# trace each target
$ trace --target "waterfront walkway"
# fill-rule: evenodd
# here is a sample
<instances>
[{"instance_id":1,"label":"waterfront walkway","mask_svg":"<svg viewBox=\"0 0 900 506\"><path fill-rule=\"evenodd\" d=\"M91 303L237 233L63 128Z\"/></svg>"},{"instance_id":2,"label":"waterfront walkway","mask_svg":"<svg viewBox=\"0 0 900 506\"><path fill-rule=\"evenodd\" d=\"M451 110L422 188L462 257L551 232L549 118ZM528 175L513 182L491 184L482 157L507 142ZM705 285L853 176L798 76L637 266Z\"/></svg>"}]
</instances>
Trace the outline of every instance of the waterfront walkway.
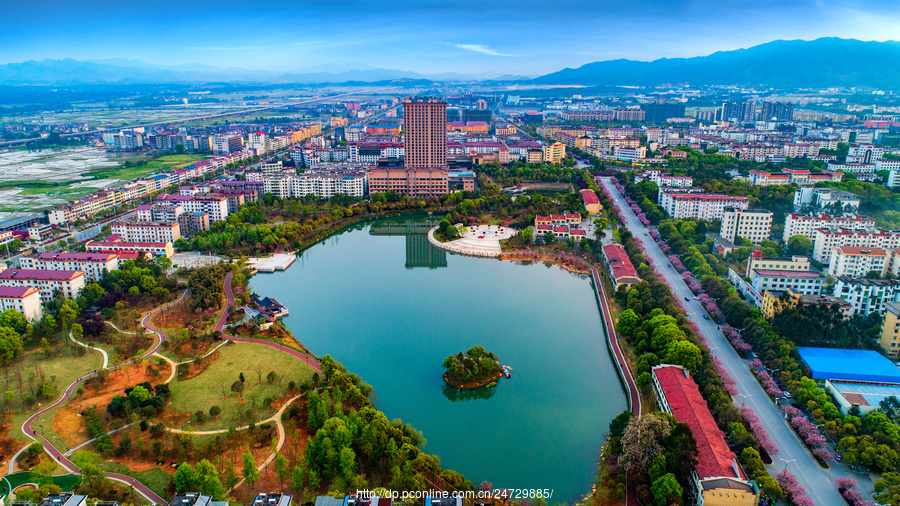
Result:
<instances>
[{"instance_id":1,"label":"waterfront walkway","mask_svg":"<svg viewBox=\"0 0 900 506\"><path fill-rule=\"evenodd\" d=\"M442 243L433 236L437 228L432 228L428 233L428 239L430 243L439 248L456 253L472 256L485 257L498 257L502 254L500 242L513 236L518 232L510 228L486 225L467 227L467 232L462 238L452 241Z\"/></svg>"}]
</instances>

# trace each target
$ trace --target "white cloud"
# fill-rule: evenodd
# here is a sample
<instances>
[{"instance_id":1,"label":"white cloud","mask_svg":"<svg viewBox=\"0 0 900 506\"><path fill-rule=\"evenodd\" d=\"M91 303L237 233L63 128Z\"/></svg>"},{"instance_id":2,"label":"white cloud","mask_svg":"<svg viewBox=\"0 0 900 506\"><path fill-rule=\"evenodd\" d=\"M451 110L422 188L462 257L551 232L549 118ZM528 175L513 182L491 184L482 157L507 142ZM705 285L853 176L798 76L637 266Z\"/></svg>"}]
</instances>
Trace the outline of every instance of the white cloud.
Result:
<instances>
[{"instance_id":1,"label":"white cloud","mask_svg":"<svg viewBox=\"0 0 900 506\"><path fill-rule=\"evenodd\" d=\"M446 43L449 45L456 48L468 51L480 53L493 56L513 57L518 55L504 53L494 50L489 47L485 45L479 44L464 44Z\"/></svg>"}]
</instances>

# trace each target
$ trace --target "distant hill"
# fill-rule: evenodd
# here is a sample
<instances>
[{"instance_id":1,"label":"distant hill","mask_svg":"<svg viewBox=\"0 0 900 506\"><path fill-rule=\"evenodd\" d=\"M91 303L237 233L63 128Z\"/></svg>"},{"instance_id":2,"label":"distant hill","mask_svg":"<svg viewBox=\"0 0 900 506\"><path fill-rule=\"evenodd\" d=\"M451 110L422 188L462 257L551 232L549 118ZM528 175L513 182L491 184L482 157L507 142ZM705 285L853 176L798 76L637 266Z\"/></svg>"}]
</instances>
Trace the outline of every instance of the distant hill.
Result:
<instances>
[{"instance_id":1,"label":"distant hill","mask_svg":"<svg viewBox=\"0 0 900 506\"><path fill-rule=\"evenodd\" d=\"M744 49L717 52L707 56L688 58L661 59L647 62L620 59L590 63L574 69L568 68L536 78L530 83L539 84L620 85L647 86L681 83L695 85L741 85L782 88L856 87L882 89L900 89L900 68L894 63L900 60L900 42L894 41L881 42L834 38L822 38L811 41L795 40L778 40Z\"/></svg>"},{"instance_id":2,"label":"distant hill","mask_svg":"<svg viewBox=\"0 0 900 506\"><path fill-rule=\"evenodd\" d=\"M118 59L80 61L71 59L58 60L46 59L0 65L0 83L11 85L51 85L77 83L82 84L152 84L230 82L267 83L332 83L366 85L400 80L417 81L471 81L494 77L495 74L484 75L451 73L428 75L408 71L367 67L362 69L338 70L338 66L332 66L333 71L317 71L313 69L295 72L278 72L266 70L253 70L238 68L222 68L199 64L186 64L169 66L153 65L136 60Z\"/></svg>"}]
</instances>

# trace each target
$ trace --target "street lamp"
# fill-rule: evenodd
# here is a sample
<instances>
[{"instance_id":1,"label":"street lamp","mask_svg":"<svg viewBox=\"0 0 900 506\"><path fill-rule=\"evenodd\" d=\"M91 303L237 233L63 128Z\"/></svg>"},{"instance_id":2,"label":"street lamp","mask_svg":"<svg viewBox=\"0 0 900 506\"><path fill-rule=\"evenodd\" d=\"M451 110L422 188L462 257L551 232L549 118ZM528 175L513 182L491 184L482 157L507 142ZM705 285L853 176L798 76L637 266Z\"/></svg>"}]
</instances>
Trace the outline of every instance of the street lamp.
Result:
<instances>
[{"instance_id":1,"label":"street lamp","mask_svg":"<svg viewBox=\"0 0 900 506\"><path fill-rule=\"evenodd\" d=\"M752 394L735 394L734 397L741 397L742 399L742 406L744 406L744 402L746 398L751 397L752 397Z\"/></svg>"},{"instance_id":2,"label":"street lamp","mask_svg":"<svg viewBox=\"0 0 900 506\"><path fill-rule=\"evenodd\" d=\"M781 460L785 463L785 467L784 469L786 472L787 468L787 464L791 462L795 462L797 460L795 459L790 459L786 460L778 456L779 460Z\"/></svg>"}]
</instances>

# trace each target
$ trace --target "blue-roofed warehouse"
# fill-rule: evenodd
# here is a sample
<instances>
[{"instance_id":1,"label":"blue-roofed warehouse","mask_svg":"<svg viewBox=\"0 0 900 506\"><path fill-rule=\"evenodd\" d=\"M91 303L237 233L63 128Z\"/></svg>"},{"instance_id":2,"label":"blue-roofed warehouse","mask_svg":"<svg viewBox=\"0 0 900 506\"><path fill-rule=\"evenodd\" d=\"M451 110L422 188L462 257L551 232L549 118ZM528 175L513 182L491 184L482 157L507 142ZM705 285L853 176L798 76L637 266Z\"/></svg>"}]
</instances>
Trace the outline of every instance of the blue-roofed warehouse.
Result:
<instances>
[{"instance_id":1,"label":"blue-roofed warehouse","mask_svg":"<svg viewBox=\"0 0 900 506\"><path fill-rule=\"evenodd\" d=\"M824 380L847 380L886 383L900 383L900 368L887 358L875 351L869 350L836 349L830 348L797 347L801 358L810 368L813 379Z\"/></svg>"}]
</instances>

